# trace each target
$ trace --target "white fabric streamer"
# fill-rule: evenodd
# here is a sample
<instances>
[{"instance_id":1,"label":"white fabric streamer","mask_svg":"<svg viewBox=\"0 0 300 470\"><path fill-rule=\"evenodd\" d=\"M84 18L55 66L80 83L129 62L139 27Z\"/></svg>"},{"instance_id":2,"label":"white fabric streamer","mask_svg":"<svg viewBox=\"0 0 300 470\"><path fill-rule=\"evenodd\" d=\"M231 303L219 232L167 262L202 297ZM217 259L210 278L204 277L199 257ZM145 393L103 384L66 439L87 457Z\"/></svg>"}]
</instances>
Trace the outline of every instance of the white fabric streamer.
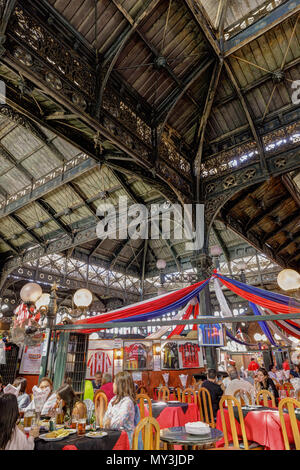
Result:
<instances>
[{"instance_id":1,"label":"white fabric streamer","mask_svg":"<svg viewBox=\"0 0 300 470\"><path fill-rule=\"evenodd\" d=\"M273 333L278 335L281 339L289 345L293 345L293 342L289 340L287 336L282 332L280 330L275 323L271 321L268 321L266 322L269 328L272 329ZM267 309L265 309L259 306L257 306L258 309L262 315L268 314L267 315L273 314L272 315L274 314Z\"/></svg>"},{"instance_id":2,"label":"white fabric streamer","mask_svg":"<svg viewBox=\"0 0 300 470\"><path fill-rule=\"evenodd\" d=\"M214 287L217 299L219 303L221 311L222 316L225 317L232 317L233 315L229 307L226 299L222 291L220 282L216 277L214 280ZM226 327L231 329L231 324L226 323L228 324L225 324Z\"/></svg>"},{"instance_id":3,"label":"white fabric streamer","mask_svg":"<svg viewBox=\"0 0 300 470\"><path fill-rule=\"evenodd\" d=\"M159 339L171 328L173 327L169 326L164 326L157 331L148 336L147 335L147 339L151 339L151 340L155 339ZM180 310L176 316L171 319L173 320L180 320L188 308L190 303L188 303L184 308ZM155 322L154 325L155 327Z\"/></svg>"}]
</instances>

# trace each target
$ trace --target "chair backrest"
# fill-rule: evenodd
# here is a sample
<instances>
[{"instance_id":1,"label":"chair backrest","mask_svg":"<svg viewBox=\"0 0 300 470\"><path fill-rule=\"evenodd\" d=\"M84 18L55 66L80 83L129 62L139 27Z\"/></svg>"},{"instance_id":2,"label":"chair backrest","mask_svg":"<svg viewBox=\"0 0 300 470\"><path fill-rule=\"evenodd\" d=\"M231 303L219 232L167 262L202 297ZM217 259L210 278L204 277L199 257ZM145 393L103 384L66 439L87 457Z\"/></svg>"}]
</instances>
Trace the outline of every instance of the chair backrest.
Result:
<instances>
[{"instance_id":1,"label":"chair backrest","mask_svg":"<svg viewBox=\"0 0 300 470\"><path fill-rule=\"evenodd\" d=\"M137 392L135 393L140 394L146 394L148 393L147 390L146 386L142 384L143 385L141 385L137 388Z\"/></svg>"},{"instance_id":2,"label":"chair backrest","mask_svg":"<svg viewBox=\"0 0 300 470\"><path fill-rule=\"evenodd\" d=\"M149 416L152 417L152 404L151 400L149 396L145 394L138 394L136 397L136 399L139 405L140 411L140 415L142 420L145 416L145 400L147 400L147 404L149 412Z\"/></svg>"},{"instance_id":3,"label":"chair backrest","mask_svg":"<svg viewBox=\"0 0 300 470\"><path fill-rule=\"evenodd\" d=\"M295 413L295 408L300 408L300 401L293 398L285 398L280 401L278 407L283 437L284 439L285 450L290 450L290 445L285 421L284 416L287 413L284 413L283 408L287 408L294 440L296 450L300 450L300 434Z\"/></svg>"},{"instance_id":4,"label":"chair backrest","mask_svg":"<svg viewBox=\"0 0 300 470\"><path fill-rule=\"evenodd\" d=\"M297 393L297 400L300 400L300 388Z\"/></svg>"},{"instance_id":5,"label":"chair backrest","mask_svg":"<svg viewBox=\"0 0 300 470\"><path fill-rule=\"evenodd\" d=\"M233 407L236 407L238 411L239 421L245 450L249 450L248 440L246 434L243 414L240 403L235 397L228 395L223 395L221 399L219 404L221 417L222 427L224 438L225 446L228 447L229 443L229 439L227 426L225 418L224 409L227 404L228 413L229 415L230 433L232 437L234 447L240 448L239 442L234 413Z\"/></svg>"},{"instance_id":6,"label":"chair backrest","mask_svg":"<svg viewBox=\"0 0 300 470\"><path fill-rule=\"evenodd\" d=\"M181 402L182 400L182 391L181 387L177 387L176 390L176 392L177 400Z\"/></svg>"},{"instance_id":7,"label":"chair backrest","mask_svg":"<svg viewBox=\"0 0 300 470\"><path fill-rule=\"evenodd\" d=\"M185 403L191 403L192 400L191 399L192 395L194 398L194 403L197 403L197 395L193 389L191 388L187 388L183 390L182 395L182 402Z\"/></svg>"},{"instance_id":8,"label":"chair backrest","mask_svg":"<svg viewBox=\"0 0 300 470\"><path fill-rule=\"evenodd\" d=\"M267 407L269 406L268 401L271 400L272 402L272 407L276 408L275 398L273 394L268 390L261 390L257 393L256 398L256 404L259 405L261 400L261 395L263 398L263 405Z\"/></svg>"},{"instance_id":9,"label":"chair backrest","mask_svg":"<svg viewBox=\"0 0 300 470\"><path fill-rule=\"evenodd\" d=\"M158 399L164 401L169 401L170 397L170 392L168 387L164 386L160 388L158 392Z\"/></svg>"},{"instance_id":10,"label":"chair backrest","mask_svg":"<svg viewBox=\"0 0 300 470\"><path fill-rule=\"evenodd\" d=\"M198 390L198 403L200 415L200 420L208 424L212 427L214 428L215 426L213 411L212 406L211 396L209 392L206 388L202 387Z\"/></svg>"},{"instance_id":11,"label":"chair backrest","mask_svg":"<svg viewBox=\"0 0 300 470\"><path fill-rule=\"evenodd\" d=\"M252 405L252 399L251 395L248 391L241 389L239 389L234 392L234 397L238 399L240 402L241 406L245 406L247 404Z\"/></svg>"},{"instance_id":12,"label":"chair backrest","mask_svg":"<svg viewBox=\"0 0 300 470\"><path fill-rule=\"evenodd\" d=\"M160 427L156 419L152 417L146 417L141 420L136 427L134 431L133 437L132 450L138 450L138 439L140 432L142 432L143 438L143 442L144 450L160 450Z\"/></svg>"},{"instance_id":13,"label":"chair backrest","mask_svg":"<svg viewBox=\"0 0 300 470\"><path fill-rule=\"evenodd\" d=\"M101 427L103 427L103 418L108 406L108 401L107 397L105 393L101 391L98 391L95 397L95 405L96 423Z\"/></svg>"}]
</instances>

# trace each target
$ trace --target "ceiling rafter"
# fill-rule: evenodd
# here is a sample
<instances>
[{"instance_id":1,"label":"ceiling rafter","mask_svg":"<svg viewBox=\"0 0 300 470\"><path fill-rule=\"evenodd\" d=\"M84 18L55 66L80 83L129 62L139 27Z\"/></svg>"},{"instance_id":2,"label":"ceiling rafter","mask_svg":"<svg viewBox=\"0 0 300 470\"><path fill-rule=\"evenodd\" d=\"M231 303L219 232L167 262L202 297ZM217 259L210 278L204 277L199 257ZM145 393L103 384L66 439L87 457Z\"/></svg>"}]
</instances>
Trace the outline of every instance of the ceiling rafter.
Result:
<instances>
[{"instance_id":1,"label":"ceiling rafter","mask_svg":"<svg viewBox=\"0 0 300 470\"><path fill-rule=\"evenodd\" d=\"M151 0L143 11L136 20L132 20L131 27L123 39L113 57L103 78L99 91L99 96L97 100L97 110L96 114L98 118L100 117L102 102L105 89L110 75L114 67L123 48L129 39L137 29L141 22L145 20L153 10L159 2L161 0ZM107 66L108 60L102 64L103 69ZM131 16L126 14L125 18L129 21L128 16ZM123 9L120 10L124 16ZM116 4L114 5L118 8Z\"/></svg>"},{"instance_id":2,"label":"ceiling rafter","mask_svg":"<svg viewBox=\"0 0 300 470\"><path fill-rule=\"evenodd\" d=\"M37 199L35 202L51 219L52 220L62 229L65 234L72 238L73 234L72 229L61 221L59 217L57 216L56 212L47 202L42 199Z\"/></svg>"},{"instance_id":3,"label":"ceiling rafter","mask_svg":"<svg viewBox=\"0 0 300 470\"><path fill-rule=\"evenodd\" d=\"M0 141L0 155L1 155L9 162L13 165L31 182L33 181L33 176L17 159L6 149Z\"/></svg>"},{"instance_id":4,"label":"ceiling rafter","mask_svg":"<svg viewBox=\"0 0 300 470\"><path fill-rule=\"evenodd\" d=\"M15 214L10 214L9 217L13 220L20 226L21 226L24 231L37 243L40 245L44 245L45 243L45 242L41 237L34 233L34 231L29 228L28 227L22 220L20 217Z\"/></svg>"},{"instance_id":5,"label":"ceiling rafter","mask_svg":"<svg viewBox=\"0 0 300 470\"><path fill-rule=\"evenodd\" d=\"M246 232L251 230L251 229L257 225L266 217L270 216L270 214L280 208L283 204L285 202L289 199L290 199L290 195L287 195L283 197L278 201L277 201L269 207L268 207L260 213L260 214L249 221L245 228Z\"/></svg>"},{"instance_id":6,"label":"ceiling rafter","mask_svg":"<svg viewBox=\"0 0 300 470\"><path fill-rule=\"evenodd\" d=\"M293 223L294 228L296 224L300 219L300 215L297 215L299 211L296 211L296 212L291 215L290 215L282 221L282 225L275 231L271 233L266 234L264 238L263 239L263 243L265 243L270 239L285 231L289 228L292 223Z\"/></svg>"}]
</instances>

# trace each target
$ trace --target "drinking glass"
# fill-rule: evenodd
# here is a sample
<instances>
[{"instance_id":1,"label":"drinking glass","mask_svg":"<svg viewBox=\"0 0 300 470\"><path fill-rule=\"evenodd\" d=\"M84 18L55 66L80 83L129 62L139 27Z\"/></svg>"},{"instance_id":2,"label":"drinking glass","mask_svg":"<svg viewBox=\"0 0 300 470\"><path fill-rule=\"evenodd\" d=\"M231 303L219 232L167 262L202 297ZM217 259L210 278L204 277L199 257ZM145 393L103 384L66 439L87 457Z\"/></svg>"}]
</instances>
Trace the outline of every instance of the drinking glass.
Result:
<instances>
[{"instance_id":1,"label":"drinking glass","mask_svg":"<svg viewBox=\"0 0 300 470\"><path fill-rule=\"evenodd\" d=\"M57 425L61 425L64 424L64 415L63 411L60 411L56 413L56 423Z\"/></svg>"},{"instance_id":2,"label":"drinking glass","mask_svg":"<svg viewBox=\"0 0 300 470\"><path fill-rule=\"evenodd\" d=\"M80 435L84 435L86 430L86 418L81 418L83 419L78 419L77 424L77 434Z\"/></svg>"},{"instance_id":3,"label":"drinking glass","mask_svg":"<svg viewBox=\"0 0 300 470\"><path fill-rule=\"evenodd\" d=\"M24 413L24 428L31 428L32 424L32 422L34 415L33 411L28 411Z\"/></svg>"}]
</instances>

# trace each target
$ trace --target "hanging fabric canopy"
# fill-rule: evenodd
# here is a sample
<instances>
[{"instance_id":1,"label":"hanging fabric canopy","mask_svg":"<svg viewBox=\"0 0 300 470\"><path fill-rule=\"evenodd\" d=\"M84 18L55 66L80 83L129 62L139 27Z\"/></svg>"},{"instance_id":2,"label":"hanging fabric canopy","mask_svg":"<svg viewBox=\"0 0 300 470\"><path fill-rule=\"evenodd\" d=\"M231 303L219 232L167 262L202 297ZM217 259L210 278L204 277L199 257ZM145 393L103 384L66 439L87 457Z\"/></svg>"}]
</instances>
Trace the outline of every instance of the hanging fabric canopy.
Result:
<instances>
[{"instance_id":1,"label":"hanging fabric canopy","mask_svg":"<svg viewBox=\"0 0 300 470\"><path fill-rule=\"evenodd\" d=\"M111 322L145 321L154 319L175 311L180 311L174 319L189 319L192 314L194 318L201 316L199 305L199 293L207 286L213 278L217 298L220 304L221 314L223 317L232 316L232 314L225 297L221 289L220 283L239 296L247 300L253 311L254 315L261 316L261 307L269 314L300 313L300 302L293 298L248 285L244 283L226 277L215 271L210 278L179 290L150 299L97 316L78 321L74 324L90 324L91 328L81 331L84 333L91 333L100 329L98 328L92 328L93 324ZM262 330L272 344L277 346L271 331L280 335L282 339L287 339L281 330L299 339L300 339L300 321L296 319L294 320L281 320L272 322L258 321ZM157 332L149 336L149 338L159 338L169 330L169 327L165 326ZM179 325L167 336L170 338L175 335L179 335L183 332L185 325ZM227 328L228 336L233 340L243 343L232 335ZM196 296L198 300L198 303L194 306L189 303ZM193 329L196 329L195 324Z\"/></svg>"},{"instance_id":2,"label":"hanging fabric canopy","mask_svg":"<svg viewBox=\"0 0 300 470\"><path fill-rule=\"evenodd\" d=\"M134 304L128 307L124 307L120 309L93 317L77 321L75 324L93 324L111 322L141 321L145 321L162 316L168 313L173 312L183 307L193 298L199 294L208 284L210 279L205 280L182 289L151 299ZM82 330L83 333L91 333L100 329L92 329Z\"/></svg>"}]
</instances>

